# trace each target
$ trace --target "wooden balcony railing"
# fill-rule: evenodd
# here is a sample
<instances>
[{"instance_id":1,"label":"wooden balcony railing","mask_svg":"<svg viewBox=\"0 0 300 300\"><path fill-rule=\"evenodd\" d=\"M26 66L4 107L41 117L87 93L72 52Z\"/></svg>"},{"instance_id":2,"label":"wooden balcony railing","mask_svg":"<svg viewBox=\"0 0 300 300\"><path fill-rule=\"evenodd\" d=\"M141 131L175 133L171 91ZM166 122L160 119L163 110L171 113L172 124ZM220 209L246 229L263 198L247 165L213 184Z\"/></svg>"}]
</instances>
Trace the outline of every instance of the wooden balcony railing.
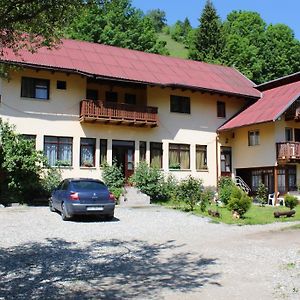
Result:
<instances>
[{"instance_id":1,"label":"wooden balcony railing","mask_svg":"<svg viewBox=\"0 0 300 300\"><path fill-rule=\"evenodd\" d=\"M134 105L115 103L108 102L89 100L82 100L80 103L80 122L100 122L116 124L120 125L120 124L136 126L141 126L156 127L158 124L158 107L149 107L147 106L143 107Z\"/></svg>"},{"instance_id":2,"label":"wooden balcony railing","mask_svg":"<svg viewBox=\"0 0 300 300\"><path fill-rule=\"evenodd\" d=\"M282 143L277 143L277 158L278 160L289 161L295 161L300 160L300 142L280 142Z\"/></svg>"}]
</instances>

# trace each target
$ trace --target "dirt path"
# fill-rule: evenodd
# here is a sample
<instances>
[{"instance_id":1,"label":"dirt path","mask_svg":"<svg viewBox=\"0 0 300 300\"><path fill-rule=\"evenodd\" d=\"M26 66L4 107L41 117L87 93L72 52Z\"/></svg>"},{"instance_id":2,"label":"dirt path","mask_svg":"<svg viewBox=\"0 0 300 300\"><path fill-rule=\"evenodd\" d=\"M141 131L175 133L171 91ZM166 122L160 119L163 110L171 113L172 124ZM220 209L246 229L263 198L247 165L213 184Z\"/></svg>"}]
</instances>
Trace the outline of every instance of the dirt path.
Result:
<instances>
[{"instance_id":1,"label":"dirt path","mask_svg":"<svg viewBox=\"0 0 300 300\"><path fill-rule=\"evenodd\" d=\"M0 299L167 299L300 299L300 230L280 230L291 225L287 223L252 226L232 226L212 223L207 219L159 207L152 207L145 209L117 208L115 221L109 222L99 222L99 220L81 219L74 222L62 222L58 214L49 212L47 208L35 208L19 207L0 209Z\"/></svg>"}]
</instances>

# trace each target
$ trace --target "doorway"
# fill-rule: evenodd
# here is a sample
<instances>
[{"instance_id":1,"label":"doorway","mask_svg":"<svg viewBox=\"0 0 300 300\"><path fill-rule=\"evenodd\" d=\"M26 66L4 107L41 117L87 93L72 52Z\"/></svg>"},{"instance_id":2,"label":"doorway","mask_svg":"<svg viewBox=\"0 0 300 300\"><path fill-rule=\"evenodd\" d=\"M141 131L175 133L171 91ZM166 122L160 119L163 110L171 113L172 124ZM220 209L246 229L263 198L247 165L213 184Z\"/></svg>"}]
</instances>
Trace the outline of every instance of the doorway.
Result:
<instances>
[{"instance_id":1,"label":"doorway","mask_svg":"<svg viewBox=\"0 0 300 300\"><path fill-rule=\"evenodd\" d=\"M232 164L231 147L221 147L221 157L220 155L221 161L221 176L224 176L231 177L232 169Z\"/></svg>"},{"instance_id":2,"label":"doorway","mask_svg":"<svg viewBox=\"0 0 300 300\"><path fill-rule=\"evenodd\" d=\"M121 167L123 175L124 176L126 181L127 181L130 176L134 173L134 159L135 143L134 141L112 140L112 151L113 161L116 161L117 165L117 166Z\"/></svg>"}]
</instances>

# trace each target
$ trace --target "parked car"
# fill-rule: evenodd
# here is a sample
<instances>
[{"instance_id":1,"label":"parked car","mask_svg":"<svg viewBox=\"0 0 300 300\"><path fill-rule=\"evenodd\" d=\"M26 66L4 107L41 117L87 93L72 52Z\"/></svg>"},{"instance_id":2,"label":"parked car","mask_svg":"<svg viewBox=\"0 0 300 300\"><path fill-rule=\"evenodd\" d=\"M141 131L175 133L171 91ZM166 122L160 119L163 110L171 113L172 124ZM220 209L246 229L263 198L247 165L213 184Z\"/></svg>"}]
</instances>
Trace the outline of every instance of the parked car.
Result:
<instances>
[{"instance_id":1,"label":"parked car","mask_svg":"<svg viewBox=\"0 0 300 300\"><path fill-rule=\"evenodd\" d=\"M49 200L49 207L51 211L57 211L61 212L61 216L64 221L69 219L77 215L93 215L104 216L107 220L111 220L114 218L115 200L113 194L109 192L108 188L102 181L94 179L84 178L70 178L64 180L59 184L58 188L53 191Z\"/></svg>"}]
</instances>

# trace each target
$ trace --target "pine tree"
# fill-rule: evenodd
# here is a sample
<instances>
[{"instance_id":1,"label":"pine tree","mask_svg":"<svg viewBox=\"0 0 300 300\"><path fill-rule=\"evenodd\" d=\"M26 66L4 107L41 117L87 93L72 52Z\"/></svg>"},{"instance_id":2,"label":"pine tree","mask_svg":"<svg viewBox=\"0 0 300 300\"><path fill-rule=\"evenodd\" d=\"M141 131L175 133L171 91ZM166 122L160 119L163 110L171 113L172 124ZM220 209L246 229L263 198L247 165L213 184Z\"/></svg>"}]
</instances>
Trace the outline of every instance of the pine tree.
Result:
<instances>
[{"instance_id":1,"label":"pine tree","mask_svg":"<svg viewBox=\"0 0 300 300\"><path fill-rule=\"evenodd\" d=\"M220 19L214 6L211 0L207 0L206 4L199 20L200 24L197 30L193 44L190 50L189 57L193 59L208 62L220 62L220 53L222 52L223 42L221 31L222 24Z\"/></svg>"}]
</instances>

